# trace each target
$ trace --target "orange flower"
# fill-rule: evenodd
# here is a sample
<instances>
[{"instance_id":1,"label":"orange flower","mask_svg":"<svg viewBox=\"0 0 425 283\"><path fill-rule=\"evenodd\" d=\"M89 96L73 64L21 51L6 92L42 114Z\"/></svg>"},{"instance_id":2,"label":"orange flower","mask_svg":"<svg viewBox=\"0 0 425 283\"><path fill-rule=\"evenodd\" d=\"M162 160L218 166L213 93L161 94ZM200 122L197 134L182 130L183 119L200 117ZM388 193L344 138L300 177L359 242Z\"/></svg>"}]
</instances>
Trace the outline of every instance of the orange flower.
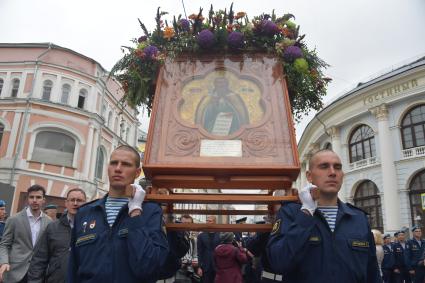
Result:
<instances>
[{"instance_id":1,"label":"orange flower","mask_svg":"<svg viewBox=\"0 0 425 283\"><path fill-rule=\"evenodd\" d=\"M232 24L228 24L227 27L226 26L228 32L234 31L233 30L233 25Z\"/></svg>"},{"instance_id":2,"label":"orange flower","mask_svg":"<svg viewBox=\"0 0 425 283\"><path fill-rule=\"evenodd\" d=\"M197 18L197 14L191 14L188 18L192 20L195 20Z\"/></svg>"},{"instance_id":3,"label":"orange flower","mask_svg":"<svg viewBox=\"0 0 425 283\"><path fill-rule=\"evenodd\" d=\"M245 12L238 12L235 17L235 19L243 18L246 14Z\"/></svg>"},{"instance_id":4,"label":"orange flower","mask_svg":"<svg viewBox=\"0 0 425 283\"><path fill-rule=\"evenodd\" d=\"M164 28L163 37L169 40L173 37L174 37L175 33L173 29L174 28L168 27L166 27Z\"/></svg>"},{"instance_id":5,"label":"orange flower","mask_svg":"<svg viewBox=\"0 0 425 283\"><path fill-rule=\"evenodd\" d=\"M289 38L291 38L293 36L293 32L291 31L287 28L284 28L281 30L284 35L285 36Z\"/></svg>"}]
</instances>

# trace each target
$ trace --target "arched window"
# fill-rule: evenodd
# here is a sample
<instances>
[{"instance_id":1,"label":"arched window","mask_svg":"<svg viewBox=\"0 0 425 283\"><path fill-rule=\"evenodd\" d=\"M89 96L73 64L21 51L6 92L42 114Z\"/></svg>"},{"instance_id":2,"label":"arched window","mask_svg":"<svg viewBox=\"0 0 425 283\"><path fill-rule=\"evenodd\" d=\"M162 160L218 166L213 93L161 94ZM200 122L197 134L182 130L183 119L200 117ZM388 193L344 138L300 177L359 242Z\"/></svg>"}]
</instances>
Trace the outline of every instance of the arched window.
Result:
<instances>
[{"instance_id":1,"label":"arched window","mask_svg":"<svg viewBox=\"0 0 425 283\"><path fill-rule=\"evenodd\" d=\"M374 182L368 180L361 183L357 188L354 197L353 202L354 200L354 205L369 213L368 218L372 229L377 229L383 232L383 223L381 201L380 197L378 194L378 189Z\"/></svg>"},{"instance_id":2,"label":"arched window","mask_svg":"<svg viewBox=\"0 0 425 283\"><path fill-rule=\"evenodd\" d=\"M107 122L107 126L110 128L111 128L112 118L112 114L113 116L112 111L109 111Z\"/></svg>"},{"instance_id":3,"label":"arched window","mask_svg":"<svg viewBox=\"0 0 425 283\"><path fill-rule=\"evenodd\" d=\"M99 147L97 153L96 167L95 172L95 176L97 179L102 180L103 176L103 171L105 160L105 151L103 147Z\"/></svg>"},{"instance_id":4,"label":"arched window","mask_svg":"<svg viewBox=\"0 0 425 283\"><path fill-rule=\"evenodd\" d=\"M126 129L125 137L125 141L128 143L129 138L130 134L130 129L128 126Z\"/></svg>"},{"instance_id":5,"label":"arched window","mask_svg":"<svg viewBox=\"0 0 425 283\"><path fill-rule=\"evenodd\" d=\"M422 208L422 201L421 194L425 193L425 170L422 170L413 177L409 185L409 193L410 203L412 222L413 225L420 225L421 227L425 227L425 214Z\"/></svg>"},{"instance_id":6,"label":"arched window","mask_svg":"<svg viewBox=\"0 0 425 283\"><path fill-rule=\"evenodd\" d=\"M37 134L34 145L34 149L32 155L32 160L37 162L50 164L63 166L72 167L73 163L75 149L76 143L74 139L68 135L63 133L51 131L42 131Z\"/></svg>"},{"instance_id":7,"label":"arched window","mask_svg":"<svg viewBox=\"0 0 425 283\"><path fill-rule=\"evenodd\" d=\"M45 100L50 100L51 93L53 84L54 83L50 80L45 80L43 83L43 88L42 99Z\"/></svg>"},{"instance_id":8,"label":"arched window","mask_svg":"<svg viewBox=\"0 0 425 283\"><path fill-rule=\"evenodd\" d=\"M71 86L68 84L63 84L62 86L61 103L66 104L68 103L69 97L71 90Z\"/></svg>"},{"instance_id":9,"label":"arched window","mask_svg":"<svg viewBox=\"0 0 425 283\"><path fill-rule=\"evenodd\" d=\"M17 97L18 92L20 83L20 80L16 78L14 80L13 78L12 84L11 97Z\"/></svg>"},{"instance_id":10,"label":"arched window","mask_svg":"<svg viewBox=\"0 0 425 283\"><path fill-rule=\"evenodd\" d=\"M2 138L4 131L4 125L0 123L0 145L1 147Z\"/></svg>"},{"instance_id":11,"label":"arched window","mask_svg":"<svg viewBox=\"0 0 425 283\"><path fill-rule=\"evenodd\" d=\"M87 93L88 93L86 89L84 89L84 88L80 90L79 95L77 107L81 109L84 109L85 107L85 102L87 97Z\"/></svg>"},{"instance_id":12,"label":"arched window","mask_svg":"<svg viewBox=\"0 0 425 283\"><path fill-rule=\"evenodd\" d=\"M103 117L104 121L105 125L107 121L106 117L107 109L107 108L106 104L103 104L102 109L101 116Z\"/></svg>"},{"instance_id":13,"label":"arched window","mask_svg":"<svg viewBox=\"0 0 425 283\"><path fill-rule=\"evenodd\" d=\"M324 149L331 150L332 150L332 144L329 142L328 142L324 145Z\"/></svg>"},{"instance_id":14,"label":"arched window","mask_svg":"<svg viewBox=\"0 0 425 283\"><path fill-rule=\"evenodd\" d=\"M4 81L1 77L0 79L0 95L1 95L4 83Z\"/></svg>"},{"instance_id":15,"label":"arched window","mask_svg":"<svg viewBox=\"0 0 425 283\"><path fill-rule=\"evenodd\" d=\"M365 125L361 125L353 132L349 140L350 156L350 161L351 163L372 157L376 155L375 150L375 145L374 134L373 130L369 127Z\"/></svg>"},{"instance_id":16,"label":"arched window","mask_svg":"<svg viewBox=\"0 0 425 283\"><path fill-rule=\"evenodd\" d=\"M425 145L425 105L420 105L410 110L405 116L402 121L401 130L402 134L403 148L406 149L423 146Z\"/></svg>"},{"instance_id":17,"label":"arched window","mask_svg":"<svg viewBox=\"0 0 425 283\"><path fill-rule=\"evenodd\" d=\"M119 120L117 116L115 119L114 128L114 130L117 134L119 127Z\"/></svg>"}]
</instances>

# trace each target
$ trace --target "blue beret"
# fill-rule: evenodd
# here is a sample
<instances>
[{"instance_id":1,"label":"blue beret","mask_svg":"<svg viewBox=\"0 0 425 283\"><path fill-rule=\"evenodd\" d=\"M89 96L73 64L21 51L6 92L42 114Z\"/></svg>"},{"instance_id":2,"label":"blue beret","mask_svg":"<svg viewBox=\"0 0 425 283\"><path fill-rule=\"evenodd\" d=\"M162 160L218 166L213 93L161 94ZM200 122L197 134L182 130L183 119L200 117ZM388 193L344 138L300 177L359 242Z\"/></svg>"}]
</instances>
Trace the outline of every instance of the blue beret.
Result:
<instances>
[{"instance_id":1,"label":"blue beret","mask_svg":"<svg viewBox=\"0 0 425 283\"><path fill-rule=\"evenodd\" d=\"M6 202L4 200L0 200L0 207L5 207L6 206Z\"/></svg>"},{"instance_id":2,"label":"blue beret","mask_svg":"<svg viewBox=\"0 0 425 283\"><path fill-rule=\"evenodd\" d=\"M413 232L418 229L420 229L422 228L417 225L416 225L412 227L411 231Z\"/></svg>"},{"instance_id":3,"label":"blue beret","mask_svg":"<svg viewBox=\"0 0 425 283\"><path fill-rule=\"evenodd\" d=\"M238 219L235 221L237 224L242 222L246 222L247 218L248 217L245 217Z\"/></svg>"},{"instance_id":4,"label":"blue beret","mask_svg":"<svg viewBox=\"0 0 425 283\"><path fill-rule=\"evenodd\" d=\"M57 205L53 204L49 204L45 206L44 210L53 209L57 209Z\"/></svg>"},{"instance_id":5,"label":"blue beret","mask_svg":"<svg viewBox=\"0 0 425 283\"><path fill-rule=\"evenodd\" d=\"M385 234L383 238L384 239L391 238L390 234Z\"/></svg>"}]
</instances>

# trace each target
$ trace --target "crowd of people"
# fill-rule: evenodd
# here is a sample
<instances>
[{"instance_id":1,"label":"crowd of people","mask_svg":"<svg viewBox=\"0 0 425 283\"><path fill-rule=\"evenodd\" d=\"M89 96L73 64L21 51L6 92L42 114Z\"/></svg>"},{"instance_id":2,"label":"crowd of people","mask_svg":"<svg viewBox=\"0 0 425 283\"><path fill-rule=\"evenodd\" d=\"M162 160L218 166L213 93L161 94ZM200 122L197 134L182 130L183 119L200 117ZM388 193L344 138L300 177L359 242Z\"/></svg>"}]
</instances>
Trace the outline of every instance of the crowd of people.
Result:
<instances>
[{"instance_id":1,"label":"crowd of people","mask_svg":"<svg viewBox=\"0 0 425 283\"><path fill-rule=\"evenodd\" d=\"M140 173L140 156L134 148L124 145L113 150L109 161L108 172L110 187L109 192L102 198L86 203L86 192L79 188L70 189L67 193L64 205L67 210L56 220L57 207L51 205L44 208L46 191L41 185L32 185L27 190L27 205L22 211L6 219L5 202L0 200L0 282L10 283L21 282L96 282L190 283L194 282L217 283L232 283L283 282L287 283L318 282L350 283L415 282L423 283L425 274L424 257L424 242L420 227L412 228L413 238L406 242L404 230L397 232L394 238L371 230L365 213L351 204L342 202L338 197L344 175L340 158L332 150L321 150L311 157L307 174L309 185L299 190L299 202L283 203L275 212L272 231L263 233L167 231L164 224L171 222L194 223L191 215L182 215L178 220L167 213L167 204L145 201L145 189L133 183ZM207 216L207 223L216 224L216 216Z\"/></svg>"}]
</instances>

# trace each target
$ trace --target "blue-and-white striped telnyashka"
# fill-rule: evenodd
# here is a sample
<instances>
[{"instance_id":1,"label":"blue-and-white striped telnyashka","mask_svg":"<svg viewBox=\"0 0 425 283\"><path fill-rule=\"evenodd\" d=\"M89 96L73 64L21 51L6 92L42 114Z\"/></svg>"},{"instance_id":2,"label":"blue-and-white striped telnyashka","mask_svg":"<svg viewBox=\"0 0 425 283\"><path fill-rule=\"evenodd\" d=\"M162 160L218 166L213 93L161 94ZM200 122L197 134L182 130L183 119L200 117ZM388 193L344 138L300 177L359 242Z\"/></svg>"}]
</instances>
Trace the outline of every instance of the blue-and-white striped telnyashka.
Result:
<instances>
[{"instance_id":1,"label":"blue-and-white striped telnyashka","mask_svg":"<svg viewBox=\"0 0 425 283\"><path fill-rule=\"evenodd\" d=\"M108 196L106 200L105 206L108 224L109 224L111 228L113 224L114 223L119 212L124 205L128 203L129 199L127 198L120 198L110 197Z\"/></svg>"},{"instance_id":2,"label":"blue-and-white striped telnyashka","mask_svg":"<svg viewBox=\"0 0 425 283\"><path fill-rule=\"evenodd\" d=\"M334 231L335 227L336 220L338 211L338 206L319 206L318 208L324 216L332 232Z\"/></svg>"}]
</instances>

